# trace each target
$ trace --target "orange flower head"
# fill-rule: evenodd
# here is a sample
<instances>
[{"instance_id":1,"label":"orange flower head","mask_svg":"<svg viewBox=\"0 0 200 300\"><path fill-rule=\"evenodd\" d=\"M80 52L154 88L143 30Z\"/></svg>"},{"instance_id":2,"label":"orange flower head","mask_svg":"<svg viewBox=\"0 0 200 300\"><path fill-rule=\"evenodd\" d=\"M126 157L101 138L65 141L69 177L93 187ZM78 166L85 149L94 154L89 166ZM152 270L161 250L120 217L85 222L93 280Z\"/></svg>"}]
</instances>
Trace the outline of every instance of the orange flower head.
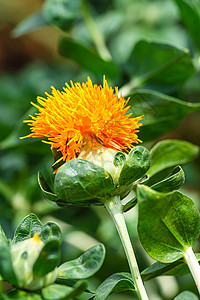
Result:
<instances>
[{"instance_id":1,"label":"orange flower head","mask_svg":"<svg viewBox=\"0 0 200 300\"><path fill-rule=\"evenodd\" d=\"M107 81L103 78L103 86L92 83L91 79L88 77L87 83L71 83L70 87L67 83L63 90L65 91L59 91L52 87L52 94L46 93L47 98L39 97L36 99L41 106L31 103L40 111L33 116L30 115L31 119L26 121L30 127L32 133L24 137L47 137L48 141L43 141L52 145L52 149L60 151L62 157L58 160L68 161L72 159L77 158L84 146L87 145L92 150L100 144L107 148L110 148L119 151L125 151L133 146L134 143L140 142L137 135L138 129L142 124L138 122L142 119L142 116L131 118L131 114L125 114L130 106L127 106L129 99L125 100L122 96L118 99L118 88L114 89L108 86Z\"/></svg>"}]
</instances>

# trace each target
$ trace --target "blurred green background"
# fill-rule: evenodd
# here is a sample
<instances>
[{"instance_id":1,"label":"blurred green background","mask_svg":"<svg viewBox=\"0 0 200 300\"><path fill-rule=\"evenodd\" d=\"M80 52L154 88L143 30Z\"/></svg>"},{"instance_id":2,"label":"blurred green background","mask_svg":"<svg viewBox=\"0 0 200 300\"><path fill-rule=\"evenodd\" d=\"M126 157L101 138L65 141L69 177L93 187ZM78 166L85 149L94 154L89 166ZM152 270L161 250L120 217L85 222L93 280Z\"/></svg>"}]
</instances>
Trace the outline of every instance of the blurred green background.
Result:
<instances>
[{"instance_id":1,"label":"blurred green background","mask_svg":"<svg viewBox=\"0 0 200 300\"><path fill-rule=\"evenodd\" d=\"M138 88L156 91L193 103L200 101L200 59L199 55L200 45L200 1L146 0L106 0L64 1L60 11L53 1L31 0L0 0L0 222L8 237L12 237L15 228L22 218L32 211L44 222L52 219L61 226L63 233L62 260L67 260L75 258L91 246L99 242L105 243L107 253L105 262L102 268L90 282L91 289L95 289L102 281L115 272L129 270L122 247L113 224L103 207L79 208L60 208L44 198L37 182L37 174L40 170L50 181L51 167L53 160L50 149L38 139L20 140L19 137L29 133L29 128L22 121L35 111L31 106L30 101L36 102L36 97L52 90L51 85L61 90L65 82L85 81L89 75L94 83L102 83L103 73L111 86L121 86L125 96L136 93ZM200 146L200 111L187 114L182 122L183 115L177 113L168 117L163 135L155 134L143 139L146 147L150 148L158 139L173 138L186 140ZM191 277L187 275L179 278L169 277L161 277L145 283L152 299L172 299L181 291L187 289L196 293L195 286ZM200 207L200 157L195 162L184 166L186 181L182 191L189 195ZM137 237L137 207L126 214L128 227L141 270L149 266L153 260L145 253ZM134 299L134 294L125 293L112 296L109 299ZM150 105L147 111L159 119L157 108ZM37 15L22 25L18 25L33 13ZM171 63L172 69L162 70ZM162 44L168 44L174 47L168 49ZM155 41L157 46L152 46L151 41ZM172 120L179 120L173 125ZM200 250L198 243L195 250ZM139 44L140 40L148 41Z\"/></svg>"}]
</instances>

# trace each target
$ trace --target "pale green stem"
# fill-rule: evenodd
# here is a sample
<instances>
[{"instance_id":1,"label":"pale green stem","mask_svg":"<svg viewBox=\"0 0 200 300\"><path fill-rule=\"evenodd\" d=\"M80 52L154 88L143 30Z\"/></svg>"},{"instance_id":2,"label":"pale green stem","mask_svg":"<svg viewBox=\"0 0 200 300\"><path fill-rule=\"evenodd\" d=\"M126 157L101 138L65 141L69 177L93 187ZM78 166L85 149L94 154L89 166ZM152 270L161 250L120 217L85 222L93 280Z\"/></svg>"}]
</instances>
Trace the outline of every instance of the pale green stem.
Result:
<instances>
[{"instance_id":1,"label":"pale green stem","mask_svg":"<svg viewBox=\"0 0 200 300\"><path fill-rule=\"evenodd\" d=\"M104 41L104 39L102 35L99 31L89 11L85 0L81 0L81 8L83 17L86 25L89 31L94 42L96 47L99 54L103 59L107 61L112 60L111 54L110 53Z\"/></svg>"},{"instance_id":2,"label":"pale green stem","mask_svg":"<svg viewBox=\"0 0 200 300\"><path fill-rule=\"evenodd\" d=\"M117 195L110 199L105 202L104 204L106 208L110 214L114 222L119 234L122 243L126 254L129 265L133 279L135 286L135 288L139 298L143 300L148 300L148 297L142 281L136 259L132 246L127 229L125 221L122 210L122 206L121 201L119 196Z\"/></svg>"},{"instance_id":3,"label":"pale green stem","mask_svg":"<svg viewBox=\"0 0 200 300\"><path fill-rule=\"evenodd\" d=\"M200 294L200 266L196 257L192 249L192 247L188 247L184 255L184 257L186 261L192 275L195 282L197 288Z\"/></svg>"}]
</instances>

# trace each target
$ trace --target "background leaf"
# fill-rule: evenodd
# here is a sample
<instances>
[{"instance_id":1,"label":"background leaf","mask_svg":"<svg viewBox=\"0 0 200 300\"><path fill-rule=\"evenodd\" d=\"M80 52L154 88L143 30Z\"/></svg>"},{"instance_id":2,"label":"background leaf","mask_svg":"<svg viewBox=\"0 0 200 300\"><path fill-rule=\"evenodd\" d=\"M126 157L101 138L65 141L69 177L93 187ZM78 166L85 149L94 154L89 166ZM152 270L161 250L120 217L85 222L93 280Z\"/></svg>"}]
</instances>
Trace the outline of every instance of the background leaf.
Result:
<instances>
[{"instance_id":1,"label":"background leaf","mask_svg":"<svg viewBox=\"0 0 200 300\"><path fill-rule=\"evenodd\" d=\"M61 265L58 269L58 276L56 276L60 279L84 279L89 277L96 273L100 268L104 260L105 254L105 249L102 243L97 245L89 249L77 259L67 262Z\"/></svg>"},{"instance_id":2,"label":"background leaf","mask_svg":"<svg viewBox=\"0 0 200 300\"><path fill-rule=\"evenodd\" d=\"M146 186L138 185L137 194L139 206L139 215L138 228L140 241L148 254L153 258L161 262L165 262L166 263L175 261L183 256L186 249L191 246L194 246L198 238L200 231L200 222L198 210L192 200L185 195L177 191L169 193L160 193L153 190Z\"/></svg>"},{"instance_id":3,"label":"background leaf","mask_svg":"<svg viewBox=\"0 0 200 300\"><path fill-rule=\"evenodd\" d=\"M134 86L136 87L146 83L150 84L154 83L167 86L172 85L179 85L183 83L193 75L194 71L194 67L191 59L189 56L189 51L185 49L179 49L171 45L154 42L152 42L145 40L140 40L135 46L127 62L127 71L132 80L130 85ZM151 52L151 57L148 56Z\"/></svg>"},{"instance_id":4,"label":"background leaf","mask_svg":"<svg viewBox=\"0 0 200 300\"><path fill-rule=\"evenodd\" d=\"M102 283L98 288L96 291L96 296L95 294L94 300L102 300L107 299L107 298L110 294L125 291L135 291L135 290L131 275L129 273L125 273L121 272L122 273L116 273L110 276L104 281Z\"/></svg>"},{"instance_id":5,"label":"background leaf","mask_svg":"<svg viewBox=\"0 0 200 300\"><path fill-rule=\"evenodd\" d=\"M61 1L53 0L46 0L44 4L43 9L43 13L45 18L49 24L55 25L59 27L61 29L65 31L70 29L77 18L80 17L80 7L79 0L69 1L71 0L59 0Z\"/></svg>"},{"instance_id":6,"label":"background leaf","mask_svg":"<svg viewBox=\"0 0 200 300\"><path fill-rule=\"evenodd\" d=\"M199 147L190 143L186 141L177 140L173 139L167 139L157 143L150 151L151 157L151 165L147 173L150 177L166 169L180 164L184 164L189 162L193 160L198 156L199 152Z\"/></svg>"},{"instance_id":7,"label":"background leaf","mask_svg":"<svg viewBox=\"0 0 200 300\"><path fill-rule=\"evenodd\" d=\"M104 75L109 78L114 78L118 76L119 75L119 71L117 67L113 62L104 60L96 53L89 48L69 38L62 38L60 41L59 46L59 50L61 54L63 56L73 60L89 71L95 74L102 76Z\"/></svg>"},{"instance_id":8,"label":"background leaf","mask_svg":"<svg viewBox=\"0 0 200 300\"><path fill-rule=\"evenodd\" d=\"M42 11L38 11L27 18L17 25L17 27L13 30L12 35L16 38L28 33L43 26L45 26L49 25L49 24Z\"/></svg>"},{"instance_id":9,"label":"background leaf","mask_svg":"<svg viewBox=\"0 0 200 300\"><path fill-rule=\"evenodd\" d=\"M177 5L179 8L182 19L192 37L199 49L200 47L200 43L199 30L198 30L200 27L200 5L198 8L198 1L194 2L196 1L190 0L191 1L185 0L174 0L174 1Z\"/></svg>"},{"instance_id":10,"label":"background leaf","mask_svg":"<svg viewBox=\"0 0 200 300\"><path fill-rule=\"evenodd\" d=\"M126 113L133 113L133 116L137 116L144 115L142 122L143 126L140 129L139 137L143 142L150 141L167 132L173 129L178 126L186 115L192 112L200 109L200 103L192 103L180 100L176 98L160 93L156 91L144 90L138 90L130 94L131 98L128 103L131 107Z\"/></svg>"},{"instance_id":11,"label":"background leaf","mask_svg":"<svg viewBox=\"0 0 200 300\"><path fill-rule=\"evenodd\" d=\"M174 298L174 300L198 300L197 294L196 296L194 293L193 293L189 291L185 291L179 294L179 295Z\"/></svg>"}]
</instances>

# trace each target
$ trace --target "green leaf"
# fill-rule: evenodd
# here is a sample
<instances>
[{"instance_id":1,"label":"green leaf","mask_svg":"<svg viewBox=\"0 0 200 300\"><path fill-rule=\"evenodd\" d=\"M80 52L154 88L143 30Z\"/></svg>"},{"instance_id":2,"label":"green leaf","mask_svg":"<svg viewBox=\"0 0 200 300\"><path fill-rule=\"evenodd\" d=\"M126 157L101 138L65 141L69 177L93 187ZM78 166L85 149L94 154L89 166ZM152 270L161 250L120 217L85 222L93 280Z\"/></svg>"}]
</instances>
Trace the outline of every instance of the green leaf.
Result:
<instances>
[{"instance_id":1,"label":"green leaf","mask_svg":"<svg viewBox=\"0 0 200 300\"><path fill-rule=\"evenodd\" d=\"M77 259L67 262L61 265L58 269L58 276L56 276L60 279L84 279L89 277L96 273L100 268L104 260L105 254L105 249L103 245L104 244L98 244L89 249Z\"/></svg>"},{"instance_id":2,"label":"green leaf","mask_svg":"<svg viewBox=\"0 0 200 300\"><path fill-rule=\"evenodd\" d=\"M12 284L17 285L17 279L13 269L11 254L10 249L10 245L5 243L4 244L0 244L0 274L4 280L5 280L11 283Z\"/></svg>"},{"instance_id":3,"label":"green leaf","mask_svg":"<svg viewBox=\"0 0 200 300\"><path fill-rule=\"evenodd\" d=\"M182 19L186 26L194 41L199 48L200 48L200 38L199 34L200 22L200 15L199 11L200 7L199 7L195 4L199 3L191 0L174 0L177 5L179 8Z\"/></svg>"},{"instance_id":4,"label":"green leaf","mask_svg":"<svg viewBox=\"0 0 200 300\"><path fill-rule=\"evenodd\" d=\"M0 246L5 245L7 245L8 241L6 236L0 224Z\"/></svg>"},{"instance_id":5,"label":"green leaf","mask_svg":"<svg viewBox=\"0 0 200 300\"><path fill-rule=\"evenodd\" d=\"M43 9L43 13L45 18L49 24L55 25L59 27L61 29L65 31L70 29L72 26L75 20L79 17L80 13L79 1L77 0L69 1L71 0L46 0L44 4Z\"/></svg>"},{"instance_id":6,"label":"green leaf","mask_svg":"<svg viewBox=\"0 0 200 300\"><path fill-rule=\"evenodd\" d=\"M81 66L87 70L99 76L101 76L105 75L106 77L113 78L117 77L119 75L119 71L115 64L113 62L109 61L105 61L96 53L90 49L83 45L77 42L76 42L69 38L62 38L59 44L59 48L60 54L64 56L77 62Z\"/></svg>"},{"instance_id":7,"label":"green leaf","mask_svg":"<svg viewBox=\"0 0 200 300\"><path fill-rule=\"evenodd\" d=\"M137 180L143 176L147 171L150 167L151 159L149 151L145 147L141 146L137 146L133 148L132 148L123 166L119 179L119 185L127 185Z\"/></svg>"},{"instance_id":8,"label":"green leaf","mask_svg":"<svg viewBox=\"0 0 200 300\"><path fill-rule=\"evenodd\" d=\"M172 170L172 172L158 182L155 179L156 183L152 185L151 180L149 181L147 176L146 181L142 182L139 183L141 184L145 184L149 186L154 190L160 192L170 192L174 190L178 190L183 183L184 183L185 177L184 173L181 167L179 165ZM128 201L124 206L123 204L123 211L126 212L132 208L137 204L137 197L133 197L132 199ZM158 175L158 180L159 180L159 176ZM159 175L161 173L157 174Z\"/></svg>"},{"instance_id":9,"label":"green leaf","mask_svg":"<svg viewBox=\"0 0 200 300\"><path fill-rule=\"evenodd\" d=\"M20 223L15 231L13 241L14 243L22 241L29 238L33 237L35 233L39 233L40 232L42 228L42 224L38 218L35 214L31 213L32 214L27 215Z\"/></svg>"},{"instance_id":10,"label":"green leaf","mask_svg":"<svg viewBox=\"0 0 200 300\"><path fill-rule=\"evenodd\" d=\"M151 84L159 84L163 86L170 86L179 85L183 83L187 80L193 75L194 71L194 67L191 59L189 55L189 51L186 49L179 49L171 45L141 40L135 46L128 60L127 65L127 72L132 78L130 85L134 87L140 86L146 83Z\"/></svg>"},{"instance_id":11,"label":"green leaf","mask_svg":"<svg viewBox=\"0 0 200 300\"><path fill-rule=\"evenodd\" d=\"M143 141L149 141L153 140L157 137L175 128L179 125L185 116L189 113L196 111L200 109L200 103L192 103L184 101L178 99L155 91L145 90L138 90L130 94L131 99L128 104L131 106L127 112L128 113L133 113L133 116L137 116L144 115L142 122L143 126L140 127L139 137Z\"/></svg>"},{"instance_id":12,"label":"green leaf","mask_svg":"<svg viewBox=\"0 0 200 300\"><path fill-rule=\"evenodd\" d=\"M43 193L46 198L52 201L56 201L55 202L60 198L55 194L53 193L45 180L43 176L39 171L38 173L38 182L41 189Z\"/></svg>"},{"instance_id":13,"label":"green leaf","mask_svg":"<svg viewBox=\"0 0 200 300\"><path fill-rule=\"evenodd\" d=\"M189 291L185 291L179 294L179 295L174 298L174 300L197 300L199 299L198 296L193 293Z\"/></svg>"},{"instance_id":14,"label":"green leaf","mask_svg":"<svg viewBox=\"0 0 200 300\"><path fill-rule=\"evenodd\" d=\"M147 253L153 258L161 262L169 263L177 260L183 256L187 248L194 245L198 238L200 230L200 222L198 210L192 200L185 195L177 191L174 191L170 193L160 193L155 191L144 185L139 185L137 189L137 195L139 206L139 220L138 227L140 240Z\"/></svg>"},{"instance_id":15,"label":"green leaf","mask_svg":"<svg viewBox=\"0 0 200 300\"><path fill-rule=\"evenodd\" d=\"M159 142L150 150L151 156L151 165L147 173L150 177L163 170L180 164L184 164L194 160L198 155L199 151L199 147L189 142L173 139L167 139L169 140L164 140Z\"/></svg>"},{"instance_id":16,"label":"green leaf","mask_svg":"<svg viewBox=\"0 0 200 300\"><path fill-rule=\"evenodd\" d=\"M42 249L39 255L39 256L33 266L33 271L34 275L39 277L42 276L43 276L52 271L56 268L60 260L60 242L56 239L57 240L52 240L48 241Z\"/></svg>"},{"instance_id":17,"label":"green leaf","mask_svg":"<svg viewBox=\"0 0 200 300\"><path fill-rule=\"evenodd\" d=\"M60 245L62 241L62 235L60 227L56 223L52 222L47 222L43 227L40 233L40 237L45 244L50 241L53 240L57 240L59 244Z\"/></svg>"},{"instance_id":18,"label":"green leaf","mask_svg":"<svg viewBox=\"0 0 200 300\"><path fill-rule=\"evenodd\" d=\"M42 298L39 294L15 289L16 290L11 290L6 293L6 297L5 300L15 299L18 300L42 300Z\"/></svg>"},{"instance_id":19,"label":"green leaf","mask_svg":"<svg viewBox=\"0 0 200 300\"><path fill-rule=\"evenodd\" d=\"M93 163L83 159L72 159L66 163L61 166L56 174L54 184L54 189L56 194L64 201L74 204L82 205L87 205L95 203L98 204L102 204L103 199L111 196L114 190L114 185L113 180L110 174L101 167Z\"/></svg>"},{"instance_id":20,"label":"green leaf","mask_svg":"<svg viewBox=\"0 0 200 300\"><path fill-rule=\"evenodd\" d=\"M42 295L44 299L51 300L65 299L69 299L68 296L70 296L73 290L73 288L68 286L57 284L53 284L49 286L46 286L48 287L42 289Z\"/></svg>"},{"instance_id":21,"label":"green leaf","mask_svg":"<svg viewBox=\"0 0 200 300\"><path fill-rule=\"evenodd\" d=\"M161 275L166 276L182 276L188 274L190 271L184 259L180 259L172 263L165 263L157 262L152 265L146 269L141 273L143 280L149 280ZM198 253L196 254L195 254L198 260L199 262L200 260L200 254Z\"/></svg>"},{"instance_id":22,"label":"green leaf","mask_svg":"<svg viewBox=\"0 0 200 300\"><path fill-rule=\"evenodd\" d=\"M87 287L87 282L83 281L78 281L73 287L59 284L53 284L47 287L42 290L42 294L43 298L48 300L67 299L74 299L85 291Z\"/></svg>"},{"instance_id":23,"label":"green leaf","mask_svg":"<svg viewBox=\"0 0 200 300\"><path fill-rule=\"evenodd\" d=\"M33 31L41 27L49 25L47 20L44 15L42 11L40 11L33 14L18 24L12 33L13 37L17 37L16 38Z\"/></svg>"},{"instance_id":24,"label":"green leaf","mask_svg":"<svg viewBox=\"0 0 200 300\"><path fill-rule=\"evenodd\" d=\"M95 294L94 300L102 300L107 299L107 298L110 294L115 293L126 291L135 291L135 290L131 275L128 273L120 272L122 273L116 273L110 276L100 285L96 291L96 296Z\"/></svg>"},{"instance_id":25,"label":"green leaf","mask_svg":"<svg viewBox=\"0 0 200 300\"><path fill-rule=\"evenodd\" d=\"M181 167L180 166L176 166L178 167L175 167L171 174L166 178L162 180L151 186L152 189L159 192L166 192L164 193L170 192L174 190L178 190L184 182L185 180L185 176L183 171ZM147 184L148 186L148 183Z\"/></svg>"}]
</instances>

